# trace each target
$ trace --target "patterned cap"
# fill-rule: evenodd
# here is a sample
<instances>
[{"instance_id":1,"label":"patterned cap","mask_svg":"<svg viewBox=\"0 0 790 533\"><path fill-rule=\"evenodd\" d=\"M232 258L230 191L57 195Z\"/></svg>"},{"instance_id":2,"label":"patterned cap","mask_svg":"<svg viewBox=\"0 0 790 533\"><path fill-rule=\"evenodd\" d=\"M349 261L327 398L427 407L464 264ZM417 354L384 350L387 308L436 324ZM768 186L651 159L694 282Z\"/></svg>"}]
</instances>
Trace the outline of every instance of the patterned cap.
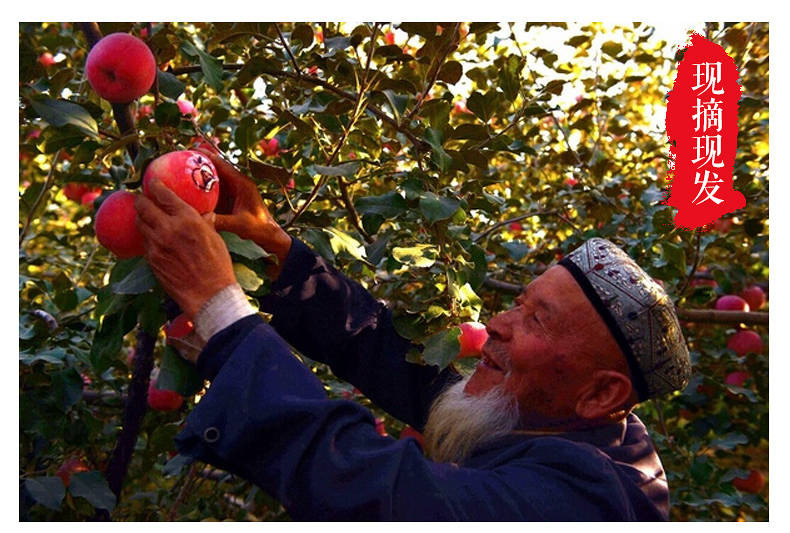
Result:
<instances>
[{"instance_id":1,"label":"patterned cap","mask_svg":"<svg viewBox=\"0 0 790 533\"><path fill-rule=\"evenodd\" d=\"M688 382L691 372L691 366L688 349L677 318L673 303L660 285L634 262L629 256L610 241L599 238L592 238L559 261L573 276L604 321L626 357L631 373L632 381L641 401L683 388Z\"/></svg>"}]
</instances>

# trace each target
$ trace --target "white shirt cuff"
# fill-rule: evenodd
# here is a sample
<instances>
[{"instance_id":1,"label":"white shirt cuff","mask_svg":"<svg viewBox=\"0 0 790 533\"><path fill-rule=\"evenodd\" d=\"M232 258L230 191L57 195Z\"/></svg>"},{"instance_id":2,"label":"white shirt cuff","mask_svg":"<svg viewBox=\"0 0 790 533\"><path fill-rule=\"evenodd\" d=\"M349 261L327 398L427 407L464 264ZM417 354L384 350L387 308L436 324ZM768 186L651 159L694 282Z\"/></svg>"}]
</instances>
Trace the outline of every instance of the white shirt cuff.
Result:
<instances>
[{"instance_id":1,"label":"white shirt cuff","mask_svg":"<svg viewBox=\"0 0 790 533\"><path fill-rule=\"evenodd\" d=\"M226 287L209 299L200 309L194 319L195 329L199 337L207 341L216 333L224 329L242 318L256 313L255 309L250 305L241 287L237 283Z\"/></svg>"}]
</instances>

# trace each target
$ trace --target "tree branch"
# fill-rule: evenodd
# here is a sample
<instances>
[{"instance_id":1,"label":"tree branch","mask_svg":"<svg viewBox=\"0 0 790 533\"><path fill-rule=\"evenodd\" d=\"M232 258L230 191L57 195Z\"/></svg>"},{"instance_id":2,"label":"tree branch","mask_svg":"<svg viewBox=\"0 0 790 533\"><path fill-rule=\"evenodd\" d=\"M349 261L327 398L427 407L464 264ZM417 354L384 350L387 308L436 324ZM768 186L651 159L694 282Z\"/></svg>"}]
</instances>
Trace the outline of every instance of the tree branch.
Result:
<instances>
[{"instance_id":1,"label":"tree branch","mask_svg":"<svg viewBox=\"0 0 790 533\"><path fill-rule=\"evenodd\" d=\"M128 395L122 420L122 427L104 473L109 486L119 502L124 478L128 469L137 439L142 419L147 407L147 392L150 374L153 368L153 352L156 339L147 333L143 329L139 328L133 363L132 379L128 388ZM98 517L105 520L109 520L109 512L100 510Z\"/></svg>"},{"instance_id":2,"label":"tree branch","mask_svg":"<svg viewBox=\"0 0 790 533\"><path fill-rule=\"evenodd\" d=\"M275 21L274 26L277 32L281 42L288 55L296 73L301 75L301 72L292 51L290 47L286 41L278 25Z\"/></svg>"},{"instance_id":3,"label":"tree branch","mask_svg":"<svg viewBox=\"0 0 790 533\"><path fill-rule=\"evenodd\" d=\"M19 246L21 247L34 217L36 212L54 183L54 178L55 168L59 160L63 149L59 149L56 153L51 163L50 169L45 183L36 199L30 209L24 225L20 233L19 240Z\"/></svg>"}]
</instances>

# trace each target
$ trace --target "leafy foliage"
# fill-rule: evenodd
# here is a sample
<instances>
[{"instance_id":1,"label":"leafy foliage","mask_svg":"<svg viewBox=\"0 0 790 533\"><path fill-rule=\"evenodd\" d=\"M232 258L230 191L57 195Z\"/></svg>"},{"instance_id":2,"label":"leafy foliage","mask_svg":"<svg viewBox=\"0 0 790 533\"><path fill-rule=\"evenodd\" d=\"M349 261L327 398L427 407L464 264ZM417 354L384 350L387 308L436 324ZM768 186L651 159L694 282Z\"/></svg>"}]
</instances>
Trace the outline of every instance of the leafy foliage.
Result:
<instances>
[{"instance_id":1,"label":"leafy foliage","mask_svg":"<svg viewBox=\"0 0 790 533\"><path fill-rule=\"evenodd\" d=\"M740 66L745 94L740 104L735 186L747 196L747 207L724 222L732 227L691 234L673 228L671 208L662 204L668 152L661 119L676 59L647 25L452 23L399 24L259 23L174 24L101 23L101 32L126 31L145 36L161 67L154 90L133 105L137 134L119 135L110 105L97 97L83 77L88 46L84 34L71 23L20 23L20 195L20 326L20 518L24 520L87 519L103 508L116 520L288 519L280 505L258 489L228 474L185 466L172 441L198 392L179 412L145 414L121 498L116 502L102 475L118 434L131 371L132 333L137 324L155 335L166 319L161 290L142 260L117 261L94 240L91 207L65 198L67 183L87 183L105 190L139 188L144 165L160 153L190 146L196 138L206 138L255 179L280 223L393 308L400 334L426 343L425 364L449 364L458 339L451 325L486 318L510 306L514 295L496 290L489 279L524 285L589 236L603 236L621 245L665 287L681 309L709 307L717 296L768 280L768 24L753 23L708 24L708 37L721 44ZM718 324L684 323L696 371L691 385L668 401L645 403L636 409L650 430L669 476L674 520L767 520L767 491L749 495L733 488L732 479L768 469L768 358L766 353L738 356L724 346L733 328ZM254 297L268 290L258 246L226 233L241 285ZM155 353L160 381L191 395L201 387L159 336ZM403 427L317 363L305 360L325 382L330 396L352 398L375 410L393 436ZM76 453L86 459L92 471L74 475L68 490L54 474L64 459ZM750 372L743 386L724 385L725 375L736 369ZM189 99L199 111L195 119L181 115L176 100ZM276 155L262 148L260 140L278 140ZM46 51L57 57L50 67L36 60ZM395 44L386 44L386 31L395 31ZM137 144L135 159L126 149ZM767 326L757 330L767 340Z\"/></svg>"}]
</instances>

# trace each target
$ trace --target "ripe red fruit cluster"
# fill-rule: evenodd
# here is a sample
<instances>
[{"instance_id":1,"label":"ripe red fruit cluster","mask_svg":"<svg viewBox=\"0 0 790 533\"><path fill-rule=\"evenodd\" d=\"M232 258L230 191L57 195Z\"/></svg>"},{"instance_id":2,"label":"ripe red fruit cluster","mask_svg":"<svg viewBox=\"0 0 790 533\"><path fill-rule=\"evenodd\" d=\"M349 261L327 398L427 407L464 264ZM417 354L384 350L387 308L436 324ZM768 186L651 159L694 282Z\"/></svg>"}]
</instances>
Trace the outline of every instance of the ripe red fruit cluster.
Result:
<instances>
[{"instance_id":1,"label":"ripe red fruit cluster","mask_svg":"<svg viewBox=\"0 0 790 533\"><path fill-rule=\"evenodd\" d=\"M151 179L157 178L201 214L209 213L215 208L219 195L219 182L216 170L212 162L200 152L186 150L167 153L149 164L143 176L143 191L148 197ZM100 243L121 259L144 255L144 240L135 223L136 213L135 205L136 194L128 191L117 191L106 198L96 214L95 221L95 232Z\"/></svg>"},{"instance_id":2,"label":"ripe red fruit cluster","mask_svg":"<svg viewBox=\"0 0 790 533\"><path fill-rule=\"evenodd\" d=\"M732 483L735 488L743 492L753 493L756 494L761 492L765 484L765 477L759 470L752 470L747 478L735 478Z\"/></svg>"},{"instance_id":3,"label":"ripe red fruit cluster","mask_svg":"<svg viewBox=\"0 0 790 533\"><path fill-rule=\"evenodd\" d=\"M154 380L152 380L149 384L147 399L149 407L154 410L161 411L174 411L179 409L183 403L183 398L177 391L165 390L156 388Z\"/></svg>"},{"instance_id":4,"label":"ripe red fruit cluster","mask_svg":"<svg viewBox=\"0 0 790 533\"><path fill-rule=\"evenodd\" d=\"M101 195L102 189L99 187L92 187L92 185L73 182L70 182L63 186L63 194L69 199L75 202L79 202L83 205L90 205L97 197Z\"/></svg>"},{"instance_id":5,"label":"ripe red fruit cluster","mask_svg":"<svg viewBox=\"0 0 790 533\"><path fill-rule=\"evenodd\" d=\"M750 373L746 371L736 371L728 374L725 379L725 384L731 385L739 387L743 387L743 386L746 381L750 377Z\"/></svg>"},{"instance_id":6,"label":"ripe red fruit cluster","mask_svg":"<svg viewBox=\"0 0 790 533\"><path fill-rule=\"evenodd\" d=\"M155 79L157 69L154 56L148 47L142 40L127 33L113 33L106 36L94 45L87 57L85 70L89 83L100 97L112 103L129 103L148 92Z\"/></svg>"},{"instance_id":7,"label":"ripe red fruit cluster","mask_svg":"<svg viewBox=\"0 0 790 533\"><path fill-rule=\"evenodd\" d=\"M483 346L487 340L488 336L485 325L477 322L467 322L459 325L461 333L458 339L460 344L460 349L457 358L471 357L479 357Z\"/></svg>"}]
</instances>

